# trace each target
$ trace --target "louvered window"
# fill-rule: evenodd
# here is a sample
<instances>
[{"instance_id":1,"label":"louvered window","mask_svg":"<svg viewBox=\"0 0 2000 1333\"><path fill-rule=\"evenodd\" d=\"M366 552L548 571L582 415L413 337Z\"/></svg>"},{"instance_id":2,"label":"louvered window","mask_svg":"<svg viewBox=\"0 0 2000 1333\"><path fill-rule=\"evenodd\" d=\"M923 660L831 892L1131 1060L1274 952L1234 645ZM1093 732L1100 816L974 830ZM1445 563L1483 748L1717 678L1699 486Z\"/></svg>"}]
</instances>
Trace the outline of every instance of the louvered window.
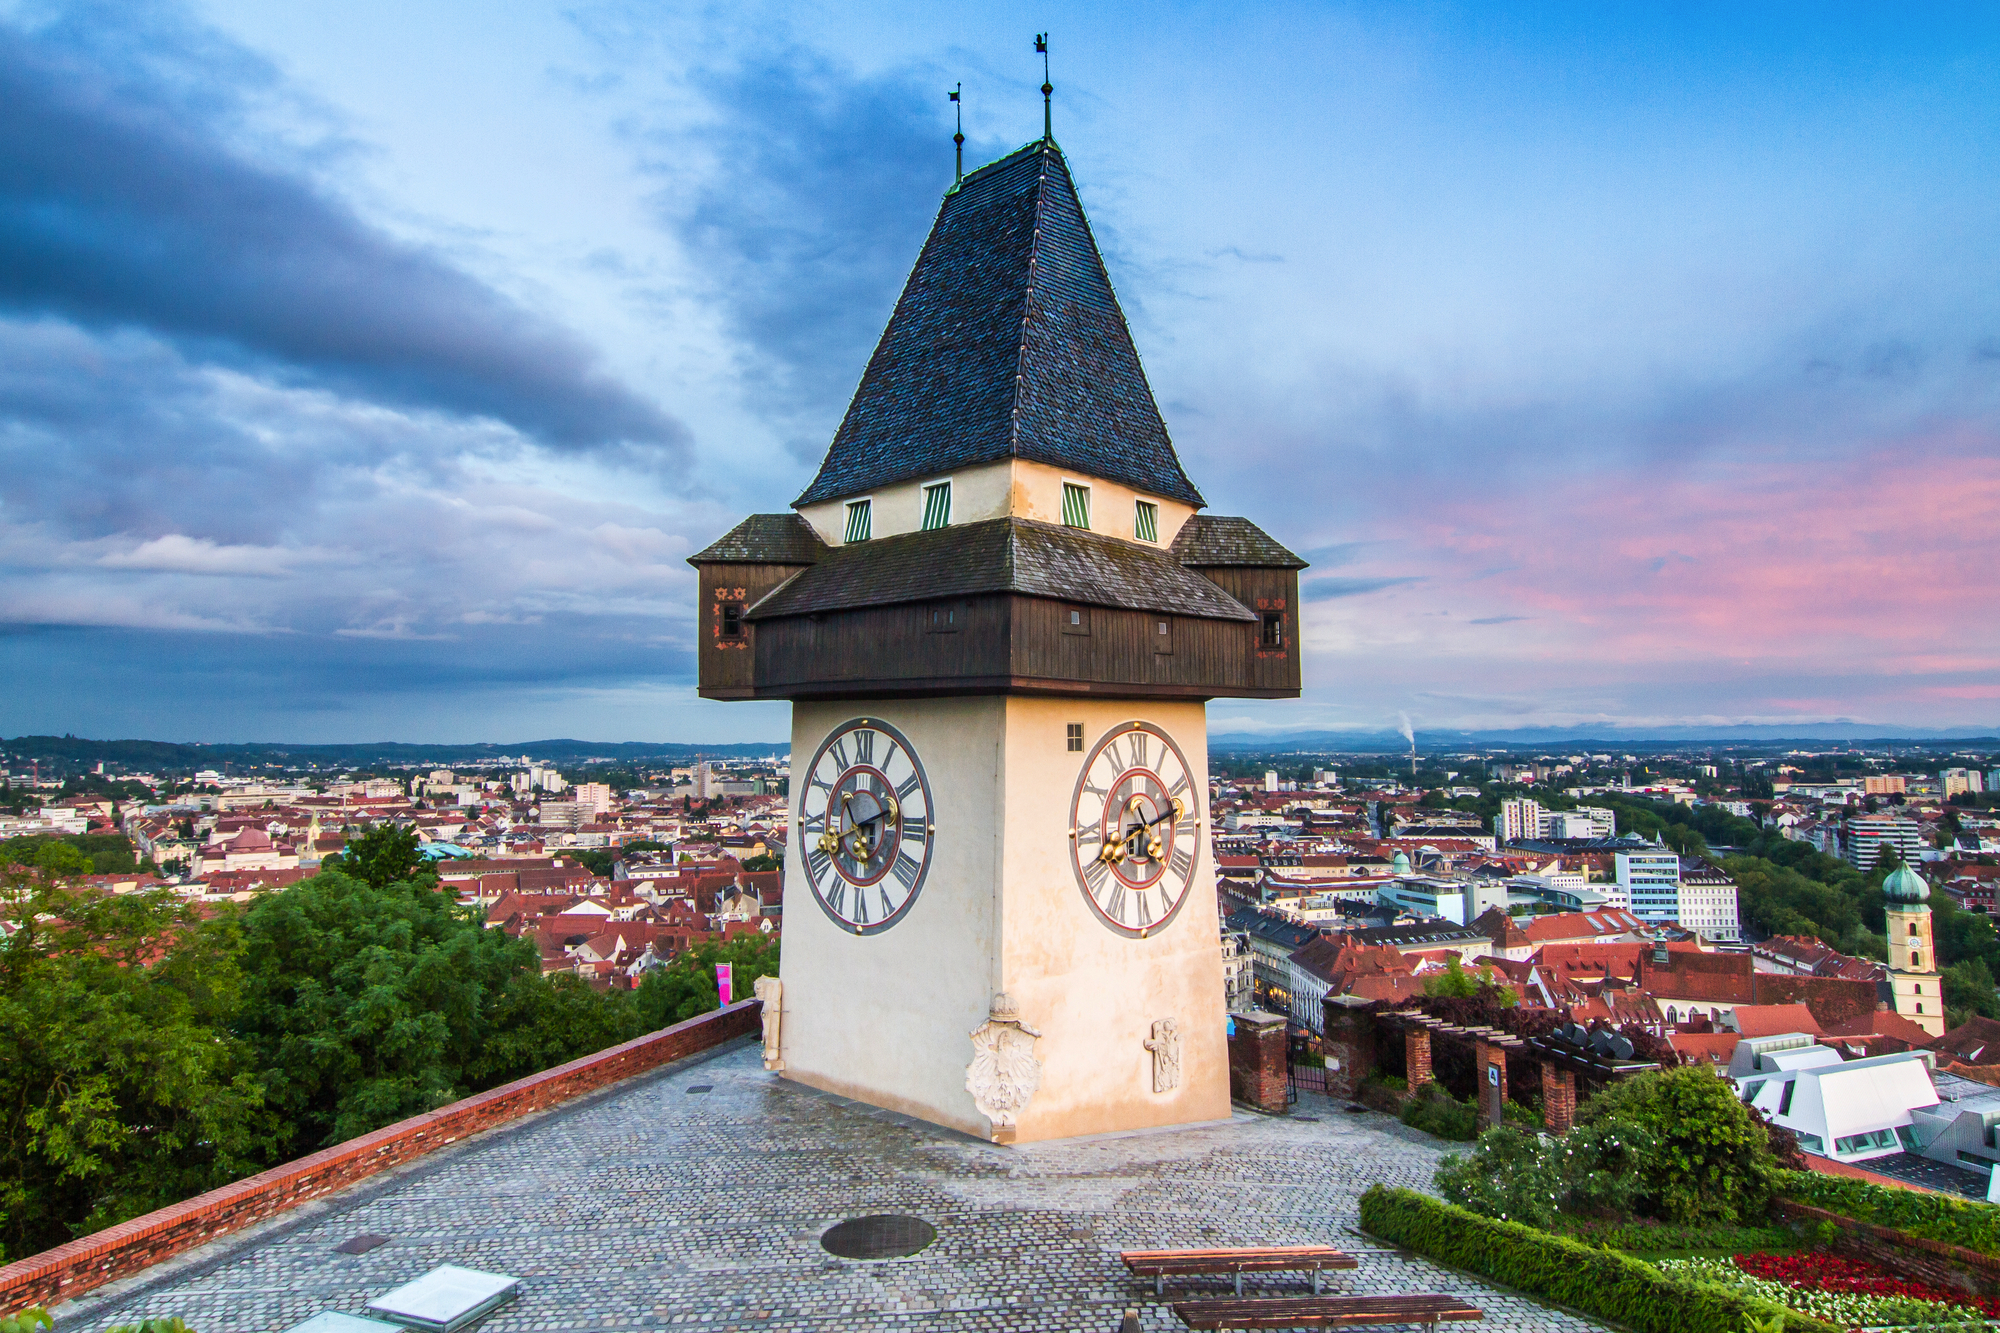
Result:
<instances>
[{"instance_id":1,"label":"louvered window","mask_svg":"<svg viewBox=\"0 0 2000 1333\"><path fill-rule=\"evenodd\" d=\"M865 542L871 537L871 517L872 503L869 499L849 503L845 539L847 543Z\"/></svg>"},{"instance_id":2,"label":"louvered window","mask_svg":"<svg viewBox=\"0 0 2000 1333\"><path fill-rule=\"evenodd\" d=\"M1090 528L1090 494L1088 486L1065 482L1063 486L1063 522L1066 526L1085 529Z\"/></svg>"},{"instance_id":3,"label":"louvered window","mask_svg":"<svg viewBox=\"0 0 2000 1333\"><path fill-rule=\"evenodd\" d=\"M1157 505L1152 502L1141 500L1136 502L1135 521L1135 537L1139 540L1149 542L1158 542Z\"/></svg>"},{"instance_id":4,"label":"louvered window","mask_svg":"<svg viewBox=\"0 0 2000 1333\"><path fill-rule=\"evenodd\" d=\"M941 529L949 525L951 506L951 483L946 481L924 487L925 505L922 526L923 530Z\"/></svg>"}]
</instances>

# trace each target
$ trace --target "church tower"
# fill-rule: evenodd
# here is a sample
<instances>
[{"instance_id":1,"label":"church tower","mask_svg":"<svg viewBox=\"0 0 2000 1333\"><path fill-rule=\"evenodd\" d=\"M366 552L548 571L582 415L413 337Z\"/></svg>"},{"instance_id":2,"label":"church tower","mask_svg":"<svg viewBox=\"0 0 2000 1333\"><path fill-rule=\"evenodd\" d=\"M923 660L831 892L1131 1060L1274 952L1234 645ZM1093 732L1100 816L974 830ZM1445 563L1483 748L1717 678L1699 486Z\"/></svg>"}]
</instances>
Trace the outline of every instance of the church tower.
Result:
<instances>
[{"instance_id":1,"label":"church tower","mask_svg":"<svg viewBox=\"0 0 2000 1333\"><path fill-rule=\"evenodd\" d=\"M1296 698L1300 687L1296 557L1245 519L1211 517L1171 444L1060 149L1047 137L966 175L949 192L817 475L787 514L753 515L698 555L700 694L715 699L790 699L794 706L781 985L767 1064L792 1079L1004 1143L1221 1119L1229 1113L1223 977L1210 837L1205 705L1213 697Z\"/></svg>"},{"instance_id":2,"label":"church tower","mask_svg":"<svg viewBox=\"0 0 2000 1333\"><path fill-rule=\"evenodd\" d=\"M1945 1032L1944 1001L1934 945L1932 919L1927 901L1931 890L1921 875L1907 865L1901 865L1886 878L1882 887L1886 901L1888 964L1895 1011L1922 1027L1934 1037Z\"/></svg>"}]
</instances>

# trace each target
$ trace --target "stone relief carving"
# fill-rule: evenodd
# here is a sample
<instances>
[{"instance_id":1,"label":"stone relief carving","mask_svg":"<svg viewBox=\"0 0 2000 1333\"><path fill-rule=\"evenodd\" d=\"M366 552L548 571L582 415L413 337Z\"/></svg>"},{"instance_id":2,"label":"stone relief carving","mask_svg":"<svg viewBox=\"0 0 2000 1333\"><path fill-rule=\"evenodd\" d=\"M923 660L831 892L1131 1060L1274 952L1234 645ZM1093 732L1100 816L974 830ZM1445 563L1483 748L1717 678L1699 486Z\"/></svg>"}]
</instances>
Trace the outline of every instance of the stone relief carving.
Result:
<instances>
[{"instance_id":1,"label":"stone relief carving","mask_svg":"<svg viewBox=\"0 0 2000 1333\"><path fill-rule=\"evenodd\" d=\"M786 1068L781 1055L781 1033L783 985L779 977L766 975L758 978L754 985L755 996L762 1002L761 1011L764 1067L768 1071L780 1071Z\"/></svg>"},{"instance_id":2,"label":"stone relief carving","mask_svg":"<svg viewBox=\"0 0 2000 1333\"><path fill-rule=\"evenodd\" d=\"M1021 1022L1018 1005L1009 995L995 994L987 1021L972 1032L973 1058L967 1069L966 1085L979 1111L991 1121L993 1142L1013 1142L1017 1114L1026 1107L1041 1083L1042 1065L1034 1053L1040 1033Z\"/></svg>"},{"instance_id":3,"label":"stone relief carving","mask_svg":"<svg viewBox=\"0 0 2000 1333\"><path fill-rule=\"evenodd\" d=\"M1153 1092L1158 1093L1170 1092L1177 1088L1180 1080L1180 1041L1175 1017L1167 1017L1152 1023L1152 1036L1142 1044L1153 1055Z\"/></svg>"}]
</instances>

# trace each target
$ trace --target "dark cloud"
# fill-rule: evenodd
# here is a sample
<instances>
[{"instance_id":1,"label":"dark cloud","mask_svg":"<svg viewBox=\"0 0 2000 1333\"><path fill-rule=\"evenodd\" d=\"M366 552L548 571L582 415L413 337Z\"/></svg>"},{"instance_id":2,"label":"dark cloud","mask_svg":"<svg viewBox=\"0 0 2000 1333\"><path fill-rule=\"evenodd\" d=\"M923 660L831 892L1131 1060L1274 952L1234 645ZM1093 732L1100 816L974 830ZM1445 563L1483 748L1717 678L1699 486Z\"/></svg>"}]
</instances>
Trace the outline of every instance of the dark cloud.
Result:
<instances>
[{"instance_id":1,"label":"dark cloud","mask_svg":"<svg viewBox=\"0 0 2000 1333\"><path fill-rule=\"evenodd\" d=\"M260 165L232 146L229 81L268 78L260 63L207 32L150 18L136 43L109 39L104 26L67 20L32 32L0 23L0 305L26 315L52 314L97 329L146 328L202 359L245 362L376 401L499 419L543 443L566 448L617 446L678 452L685 432L672 418L607 376L586 344L431 254L390 240L299 174ZM110 30L132 38L132 28L100 13Z\"/></svg>"},{"instance_id":2,"label":"dark cloud","mask_svg":"<svg viewBox=\"0 0 2000 1333\"><path fill-rule=\"evenodd\" d=\"M705 271L731 330L747 348L746 389L753 406L795 437L788 444L802 461L815 463L827 444L951 182L952 148L943 77L906 72L862 78L814 51L792 47L698 79L714 115L696 131L662 135L654 145L674 155L659 168L680 176L683 155L692 148L711 160L713 169L691 195L661 192L663 218ZM972 138L965 149L968 169L1013 147Z\"/></svg>"}]
</instances>

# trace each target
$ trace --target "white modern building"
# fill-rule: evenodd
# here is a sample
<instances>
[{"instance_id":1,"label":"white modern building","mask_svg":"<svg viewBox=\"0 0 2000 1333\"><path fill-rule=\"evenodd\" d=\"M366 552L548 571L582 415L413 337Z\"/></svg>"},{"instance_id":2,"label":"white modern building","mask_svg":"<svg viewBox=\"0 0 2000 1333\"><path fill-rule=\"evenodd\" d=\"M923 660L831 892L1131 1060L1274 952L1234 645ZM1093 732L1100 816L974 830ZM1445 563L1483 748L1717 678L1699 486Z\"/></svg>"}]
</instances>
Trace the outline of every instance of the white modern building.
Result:
<instances>
[{"instance_id":1,"label":"white modern building","mask_svg":"<svg viewBox=\"0 0 2000 1333\"><path fill-rule=\"evenodd\" d=\"M1610 905L1627 909L1643 922L1652 925L1678 921L1680 909L1681 870L1679 855L1663 848L1651 851L1616 853L1614 857L1616 893Z\"/></svg>"},{"instance_id":2,"label":"white modern building","mask_svg":"<svg viewBox=\"0 0 2000 1333\"><path fill-rule=\"evenodd\" d=\"M1443 918L1461 926L1469 924L1489 908L1507 909L1509 898L1507 885L1495 880L1449 879L1411 875L1396 877L1377 891L1378 900L1419 916Z\"/></svg>"},{"instance_id":3,"label":"white modern building","mask_svg":"<svg viewBox=\"0 0 2000 1333\"><path fill-rule=\"evenodd\" d=\"M1904 861L1919 859L1923 849L1922 830L1918 820L1889 815L1857 815L1849 820L1846 827L1845 846L1846 859L1858 869L1865 871L1873 868L1884 847L1893 848Z\"/></svg>"},{"instance_id":4,"label":"white modern building","mask_svg":"<svg viewBox=\"0 0 2000 1333\"><path fill-rule=\"evenodd\" d=\"M1795 1044L1785 1049L1770 1049L1754 1055L1755 1068L1738 1078L1742 1099L1782 1126L1793 1131L1806 1151L1844 1161L1859 1161L1917 1149L1916 1114L1940 1104L1926 1062L1918 1053L1909 1051L1843 1062L1836 1051L1798 1033Z\"/></svg>"}]
</instances>

